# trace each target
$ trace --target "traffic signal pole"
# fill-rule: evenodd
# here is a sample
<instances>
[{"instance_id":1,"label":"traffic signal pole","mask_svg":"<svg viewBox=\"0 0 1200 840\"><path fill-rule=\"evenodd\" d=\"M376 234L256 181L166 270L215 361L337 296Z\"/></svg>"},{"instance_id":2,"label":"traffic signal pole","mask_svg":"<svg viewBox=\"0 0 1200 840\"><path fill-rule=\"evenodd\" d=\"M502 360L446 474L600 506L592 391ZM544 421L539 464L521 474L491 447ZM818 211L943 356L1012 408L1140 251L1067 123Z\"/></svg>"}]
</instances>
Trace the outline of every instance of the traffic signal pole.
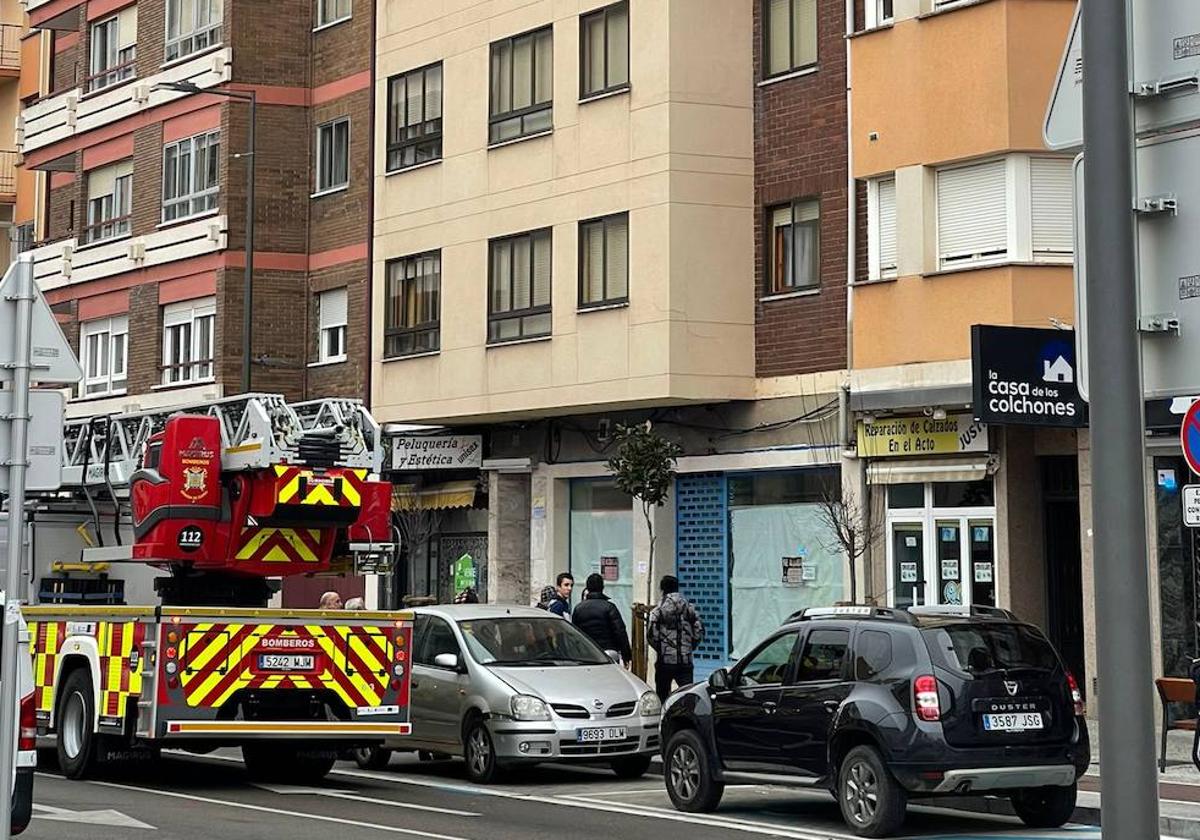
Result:
<instances>
[{"instance_id":1,"label":"traffic signal pole","mask_svg":"<svg viewBox=\"0 0 1200 840\"><path fill-rule=\"evenodd\" d=\"M1132 104L1129 84L1127 0L1084 0L1082 7L1087 302L1090 393L1093 536L1100 727L1102 837L1106 840L1159 837L1158 782L1155 752L1145 504L1143 398L1137 300L1137 273L1133 193L1134 163Z\"/></svg>"}]
</instances>

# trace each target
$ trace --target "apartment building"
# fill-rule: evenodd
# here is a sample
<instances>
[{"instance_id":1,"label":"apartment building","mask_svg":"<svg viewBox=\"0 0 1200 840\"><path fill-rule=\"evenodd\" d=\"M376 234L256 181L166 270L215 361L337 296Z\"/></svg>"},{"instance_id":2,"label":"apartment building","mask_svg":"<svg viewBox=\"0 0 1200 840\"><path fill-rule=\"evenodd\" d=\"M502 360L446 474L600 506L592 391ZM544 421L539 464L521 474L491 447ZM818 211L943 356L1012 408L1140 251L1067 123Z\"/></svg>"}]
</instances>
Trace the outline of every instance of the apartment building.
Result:
<instances>
[{"instance_id":1,"label":"apartment building","mask_svg":"<svg viewBox=\"0 0 1200 840\"><path fill-rule=\"evenodd\" d=\"M447 597L463 546L470 544L481 594L492 600L527 602L560 571L604 576L607 591L629 618L631 604L650 600L659 575L672 572L702 609L711 632L700 655L702 669L726 662L785 611L843 597L846 568L819 524L818 500L839 482L838 393L845 362L848 233L844 5L826 0L653 0L533 2L478 0L450 8L403 0L381 7L377 43L372 409L382 421L434 425L427 433L453 452L483 452L468 468L456 457L441 467L398 465L392 479L437 513L438 524L412 553L402 591ZM684 446L674 494L653 516L657 542L652 566L642 516L616 488L606 467L619 425L647 421ZM784 565L791 563L788 598L775 597Z\"/></svg>"},{"instance_id":2,"label":"apartment building","mask_svg":"<svg viewBox=\"0 0 1200 840\"><path fill-rule=\"evenodd\" d=\"M67 409L72 416L191 404L250 391L284 393L294 400L332 395L363 396L367 387L369 223L371 198L371 44L374 4L360 0L290 0L265 5L244 0L27 0L31 36L24 43L18 142L30 195L21 205L22 247L32 248L37 280L79 355L86 373Z\"/></svg>"},{"instance_id":3,"label":"apartment building","mask_svg":"<svg viewBox=\"0 0 1200 840\"><path fill-rule=\"evenodd\" d=\"M859 7L850 44L852 171L860 186L861 255L851 296L850 399L857 418L858 456L853 481L864 486L882 533L868 569L868 590L886 604L963 603L1005 607L1044 627L1077 674L1089 673L1092 619L1084 584L1090 580L1087 540L1090 511L1086 429L980 424L973 404L971 327L978 324L1069 329L1074 320L1072 157L1046 152L1040 131L1075 6L1070 0L869 0ZM1071 366L1044 374L1072 378ZM1073 346L1072 333L1063 332L1062 344Z\"/></svg>"}]
</instances>

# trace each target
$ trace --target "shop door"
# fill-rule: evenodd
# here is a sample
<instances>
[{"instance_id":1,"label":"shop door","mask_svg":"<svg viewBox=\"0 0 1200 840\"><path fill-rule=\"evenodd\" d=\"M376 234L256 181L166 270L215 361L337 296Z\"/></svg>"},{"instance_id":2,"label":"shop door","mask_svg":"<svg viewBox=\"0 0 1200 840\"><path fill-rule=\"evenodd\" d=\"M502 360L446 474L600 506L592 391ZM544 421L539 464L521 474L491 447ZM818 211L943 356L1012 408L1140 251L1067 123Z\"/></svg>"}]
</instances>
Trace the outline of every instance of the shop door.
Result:
<instances>
[{"instance_id":1,"label":"shop door","mask_svg":"<svg viewBox=\"0 0 1200 840\"><path fill-rule=\"evenodd\" d=\"M891 603L900 610L915 605L995 605L994 570L994 520L991 516L937 515L921 520L892 520L890 527L889 549L893 589Z\"/></svg>"},{"instance_id":2,"label":"shop door","mask_svg":"<svg viewBox=\"0 0 1200 840\"><path fill-rule=\"evenodd\" d=\"M924 548L924 523L919 521L896 521L891 524L889 545L891 557L894 605L900 609L927 603L925 588L926 584Z\"/></svg>"}]
</instances>

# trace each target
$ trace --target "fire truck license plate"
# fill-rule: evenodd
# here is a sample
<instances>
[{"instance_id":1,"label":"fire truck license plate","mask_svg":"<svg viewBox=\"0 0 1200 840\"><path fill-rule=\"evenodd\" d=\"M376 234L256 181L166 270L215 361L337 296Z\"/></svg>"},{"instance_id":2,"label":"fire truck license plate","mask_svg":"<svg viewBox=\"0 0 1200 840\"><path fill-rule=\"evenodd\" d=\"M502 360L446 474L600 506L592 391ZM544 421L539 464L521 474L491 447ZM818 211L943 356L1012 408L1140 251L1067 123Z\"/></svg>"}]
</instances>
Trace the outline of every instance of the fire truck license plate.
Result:
<instances>
[{"instance_id":1,"label":"fire truck license plate","mask_svg":"<svg viewBox=\"0 0 1200 840\"><path fill-rule=\"evenodd\" d=\"M259 670L266 671L308 671L313 669L314 661L313 655L284 654L259 654L258 663Z\"/></svg>"}]
</instances>

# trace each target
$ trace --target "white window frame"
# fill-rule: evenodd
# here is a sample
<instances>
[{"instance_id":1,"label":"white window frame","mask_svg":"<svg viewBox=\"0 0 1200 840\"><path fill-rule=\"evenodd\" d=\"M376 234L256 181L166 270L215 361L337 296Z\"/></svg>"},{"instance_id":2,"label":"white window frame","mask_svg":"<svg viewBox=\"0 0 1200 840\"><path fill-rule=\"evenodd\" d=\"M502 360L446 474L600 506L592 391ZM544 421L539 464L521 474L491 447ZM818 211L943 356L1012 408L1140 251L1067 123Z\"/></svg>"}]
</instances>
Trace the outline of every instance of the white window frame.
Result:
<instances>
[{"instance_id":1,"label":"white window frame","mask_svg":"<svg viewBox=\"0 0 1200 840\"><path fill-rule=\"evenodd\" d=\"M112 192L92 197L89 189L85 211L86 223L82 233L83 245L97 243L130 235L132 226L132 161L126 161L98 168L87 173L88 178L110 170L114 171ZM121 174L114 174L126 168L130 171Z\"/></svg>"},{"instance_id":2,"label":"white window frame","mask_svg":"<svg viewBox=\"0 0 1200 840\"><path fill-rule=\"evenodd\" d=\"M315 0L316 4L314 32L351 19L352 15L352 0ZM337 12L337 6L345 3L345 13L339 16L329 17L331 8L335 16Z\"/></svg>"},{"instance_id":3,"label":"white window frame","mask_svg":"<svg viewBox=\"0 0 1200 840\"><path fill-rule=\"evenodd\" d=\"M868 279L873 280L892 279L898 276L898 241L892 242L896 258L892 265L882 265L882 244L880 188L884 183L892 183L893 207L893 239L898 240L898 233L896 226L898 219L897 198L895 190L896 179L893 175L871 179L868 183L867 197L868 205Z\"/></svg>"},{"instance_id":4,"label":"white window frame","mask_svg":"<svg viewBox=\"0 0 1200 840\"><path fill-rule=\"evenodd\" d=\"M315 143L314 172L314 182L315 188L312 198L347 189L350 181L350 155L351 133L350 118L347 116L334 119L317 126ZM325 178L321 177L325 143L334 142L334 153L336 153L336 127L343 122L346 126L345 159L345 180L339 183L332 182L333 172L325 173ZM336 162L331 156L331 165L336 166ZM324 136L328 131L328 139Z\"/></svg>"},{"instance_id":5,"label":"white window frame","mask_svg":"<svg viewBox=\"0 0 1200 840\"><path fill-rule=\"evenodd\" d=\"M82 399L126 394L128 378L128 316L120 315L87 321L80 325L80 362L85 375L79 382L77 396ZM117 351L118 338L120 346L119 355Z\"/></svg>"},{"instance_id":6,"label":"white window frame","mask_svg":"<svg viewBox=\"0 0 1200 840\"><path fill-rule=\"evenodd\" d=\"M223 0L193 0L193 20L186 22L173 20L174 15L178 15L179 11L172 12L173 7L178 9L185 0L165 0L164 21L165 44L164 59L166 63L173 63L192 55L212 48L222 43L223 11ZM179 24L177 33L173 38L170 33L174 23ZM210 11L206 19L201 20L201 11L206 8ZM213 21L215 11L216 22Z\"/></svg>"},{"instance_id":7,"label":"white window frame","mask_svg":"<svg viewBox=\"0 0 1200 840\"><path fill-rule=\"evenodd\" d=\"M865 0L866 28L871 29L894 24L894 6L895 0ZM887 14L885 10L885 5L890 2L893 6L892 14Z\"/></svg>"},{"instance_id":8,"label":"white window frame","mask_svg":"<svg viewBox=\"0 0 1200 840\"><path fill-rule=\"evenodd\" d=\"M207 297L170 304L162 308L163 387L213 381L215 370L215 297ZM177 359L173 352L179 343L184 344L188 357L184 359ZM204 347L201 324L207 318L208 346ZM179 334L174 331L186 328L186 332ZM182 341L176 339L177 334Z\"/></svg>"},{"instance_id":9,"label":"white window frame","mask_svg":"<svg viewBox=\"0 0 1200 840\"><path fill-rule=\"evenodd\" d=\"M318 362L325 364L347 361L348 287L342 287L317 293L319 334ZM341 296L341 306L337 307L327 307L325 303L337 295ZM336 338L338 353L330 353L331 339ZM333 309L335 315L340 307L340 317L335 318L328 314L328 309Z\"/></svg>"},{"instance_id":10,"label":"white window frame","mask_svg":"<svg viewBox=\"0 0 1200 840\"><path fill-rule=\"evenodd\" d=\"M219 161L221 138L221 130L212 130L166 144L163 148L163 163L161 220L164 224L177 222L215 212L219 209L220 185ZM168 156L174 150L176 162L185 151L188 156L188 190L172 196L167 196L168 182L167 178ZM213 185L196 190L197 177L207 168L201 161L197 150L201 145L205 163L211 155L218 158L217 182ZM169 217L169 209L184 205L184 213ZM176 189L178 190L179 176L176 172Z\"/></svg>"},{"instance_id":11,"label":"white window frame","mask_svg":"<svg viewBox=\"0 0 1200 840\"><path fill-rule=\"evenodd\" d=\"M132 62L136 59L136 5L109 17L92 23L89 29L89 76L87 86L87 92L97 91L136 76L136 68ZM121 23L122 17L132 21L135 28L133 43L121 47ZM111 33L106 33L103 51L98 48L97 41L100 34L111 27Z\"/></svg>"}]
</instances>

